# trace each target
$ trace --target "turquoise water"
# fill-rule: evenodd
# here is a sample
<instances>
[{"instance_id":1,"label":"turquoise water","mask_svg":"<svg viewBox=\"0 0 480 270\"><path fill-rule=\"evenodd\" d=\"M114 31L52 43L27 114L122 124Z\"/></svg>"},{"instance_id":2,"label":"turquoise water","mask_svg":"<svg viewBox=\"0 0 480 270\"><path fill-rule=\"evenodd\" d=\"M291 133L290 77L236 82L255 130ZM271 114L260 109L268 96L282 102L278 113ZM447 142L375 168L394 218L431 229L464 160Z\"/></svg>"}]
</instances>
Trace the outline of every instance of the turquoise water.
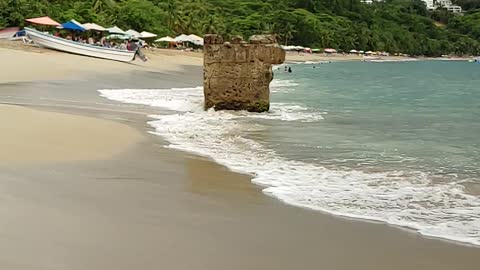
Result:
<instances>
[{"instance_id":1,"label":"turquoise water","mask_svg":"<svg viewBox=\"0 0 480 270\"><path fill-rule=\"evenodd\" d=\"M275 78L271 85L271 112L262 114L208 110L203 112L203 92L201 87L176 89L132 89L100 90L101 95L112 100L158 107L158 112L149 123L158 135L170 142L169 147L209 157L233 170L252 175L252 182L263 187L263 192L286 203L342 216L378 221L409 228L424 235L480 245L480 69L478 65L464 62L418 61L393 63L353 62L322 64L292 64L293 73L284 73L282 67L275 71Z\"/></svg>"},{"instance_id":2,"label":"turquoise water","mask_svg":"<svg viewBox=\"0 0 480 270\"><path fill-rule=\"evenodd\" d=\"M480 183L480 68L470 63L441 61L433 62L418 61L397 63L338 63L315 65L293 65L294 73L275 72L276 78L290 81L299 85L292 86L295 91L273 93L272 98L273 102L293 102L314 112L323 112L324 122L300 124L301 132L290 133L290 124L271 127L276 138L264 142L284 154L293 158L333 166L366 170L385 170L400 169L404 171L422 171L443 181L458 181Z\"/></svg>"}]
</instances>

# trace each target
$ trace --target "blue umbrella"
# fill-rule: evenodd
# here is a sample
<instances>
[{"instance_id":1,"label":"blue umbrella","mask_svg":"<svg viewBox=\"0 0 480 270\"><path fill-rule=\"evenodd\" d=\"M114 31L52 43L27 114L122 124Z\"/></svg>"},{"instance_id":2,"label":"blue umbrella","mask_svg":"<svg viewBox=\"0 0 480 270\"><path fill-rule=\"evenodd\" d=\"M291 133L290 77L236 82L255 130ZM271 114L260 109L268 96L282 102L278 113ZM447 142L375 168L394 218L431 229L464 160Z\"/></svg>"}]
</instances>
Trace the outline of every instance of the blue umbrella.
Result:
<instances>
[{"instance_id":1,"label":"blue umbrella","mask_svg":"<svg viewBox=\"0 0 480 270\"><path fill-rule=\"evenodd\" d=\"M61 23L61 28L65 29L66 30L80 31L82 32L86 30L81 24L76 21L72 19L72 20L69 21L62 24Z\"/></svg>"}]
</instances>

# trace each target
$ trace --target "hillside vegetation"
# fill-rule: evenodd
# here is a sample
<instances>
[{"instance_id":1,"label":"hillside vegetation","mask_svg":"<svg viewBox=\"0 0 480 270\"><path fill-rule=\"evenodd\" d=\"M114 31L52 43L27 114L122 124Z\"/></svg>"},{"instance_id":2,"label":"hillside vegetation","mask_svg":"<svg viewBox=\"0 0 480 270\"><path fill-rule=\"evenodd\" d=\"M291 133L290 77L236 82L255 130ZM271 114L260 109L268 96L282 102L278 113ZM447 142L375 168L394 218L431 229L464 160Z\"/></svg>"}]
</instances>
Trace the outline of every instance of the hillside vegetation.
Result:
<instances>
[{"instance_id":1,"label":"hillside vegetation","mask_svg":"<svg viewBox=\"0 0 480 270\"><path fill-rule=\"evenodd\" d=\"M331 47L347 51L353 49L369 50L432 56L452 53L476 55L480 54L480 14L474 0L457 0L471 9L465 16L454 16L439 10L432 14L427 11L423 2L419 0L389 0L371 5L365 5L356 0L149 0L82 0L78 1L64 0L0 0L0 27L24 25L24 18L48 15L59 21L65 21L73 18L81 22L94 22L107 26L116 25L125 29L145 30L162 35L173 35L181 33L194 33L200 35L207 33L219 33L227 36L236 35L246 36L262 33L275 33L283 44L292 44L320 48ZM439 27L438 22L443 23L445 27Z\"/></svg>"}]
</instances>

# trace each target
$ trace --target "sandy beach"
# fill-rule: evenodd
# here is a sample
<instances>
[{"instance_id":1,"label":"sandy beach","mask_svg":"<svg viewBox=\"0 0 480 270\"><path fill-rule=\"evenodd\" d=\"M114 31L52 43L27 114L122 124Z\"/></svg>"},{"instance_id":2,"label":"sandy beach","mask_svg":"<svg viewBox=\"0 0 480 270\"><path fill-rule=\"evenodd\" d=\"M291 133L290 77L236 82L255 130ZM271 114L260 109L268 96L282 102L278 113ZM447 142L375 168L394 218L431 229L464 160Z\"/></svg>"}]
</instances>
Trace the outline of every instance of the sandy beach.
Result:
<instances>
[{"instance_id":1,"label":"sandy beach","mask_svg":"<svg viewBox=\"0 0 480 270\"><path fill-rule=\"evenodd\" d=\"M235 173L205 158L167 148L161 137L148 133L147 115L159 112L154 108L110 101L99 96L97 90L105 88L163 88L197 86L201 84L201 54L159 50L147 52L150 62L126 64L42 50L5 47L0 49L0 105L0 121L3 127L0 133L0 231L0 269L18 270L57 269L121 270L144 269L332 269L348 270L419 269L426 270L477 269L480 248L425 237L405 230L383 224L347 219L286 205L263 194L258 186L251 184L249 176Z\"/></svg>"}]
</instances>

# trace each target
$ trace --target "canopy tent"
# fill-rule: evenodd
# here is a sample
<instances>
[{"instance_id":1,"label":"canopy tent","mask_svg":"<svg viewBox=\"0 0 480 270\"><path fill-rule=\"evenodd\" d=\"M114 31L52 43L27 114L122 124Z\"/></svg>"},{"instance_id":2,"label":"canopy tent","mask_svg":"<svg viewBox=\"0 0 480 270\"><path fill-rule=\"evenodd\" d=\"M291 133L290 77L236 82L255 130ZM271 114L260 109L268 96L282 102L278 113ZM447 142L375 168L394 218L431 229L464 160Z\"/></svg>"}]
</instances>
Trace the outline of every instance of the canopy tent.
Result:
<instances>
[{"instance_id":1,"label":"canopy tent","mask_svg":"<svg viewBox=\"0 0 480 270\"><path fill-rule=\"evenodd\" d=\"M141 36L142 35L138 32L132 29L128 29L130 30L125 31L125 33L133 37L140 38Z\"/></svg>"},{"instance_id":2,"label":"canopy tent","mask_svg":"<svg viewBox=\"0 0 480 270\"><path fill-rule=\"evenodd\" d=\"M188 42L192 43L196 45L203 46L203 38L197 36L192 34L190 35L180 34L182 35L178 36L174 39L176 43L177 42Z\"/></svg>"},{"instance_id":3,"label":"canopy tent","mask_svg":"<svg viewBox=\"0 0 480 270\"><path fill-rule=\"evenodd\" d=\"M87 30L102 31L102 32L107 30L105 28L97 24L93 23L84 23L86 24L82 24L82 27Z\"/></svg>"},{"instance_id":4,"label":"canopy tent","mask_svg":"<svg viewBox=\"0 0 480 270\"><path fill-rule=\"evenodd\" d=\"M157 35L146 31L142 31L140 34L140 37L143 38L152 38L157 37Z\"/></svg>"},{"instance_id":5,"label":"canopy tent","mask_svg":"<svg viewBox=\"0 0 480 270\"><path fill-rule=\"evenodd\" d=\"M325 48L324 51L326 53L336 53L337 51L335 49L331 48Z\"/></svg>"},{"instance_id":6,"label":"canopy tent","mask_svg":"<svg viewBox=\"0 0 480 270\"><path fill-rule=\"evenodd\" d=\"M192 41L189 41L193 43L196 45L198 45L203 46L204 42L203 38L200 37L196 35L192 34L191 34L187 36L189 37L188 38Z\"/></svg>"},{"instance_id":7,"label":"canopy tent","mask_svg":"<svg viewBox=\"0 0 480 270\"><path fill-rule=\"evenodd\" d=\"M175 38L176 43L177 42L189 42L190 40L188 36L184 34L182 34L180 35Z\"/></svg>"},{"instance_id":8,"label":"canopy tent","mask_svg":"<svg viewBox=\"0 0 480 270\"><path fill-rule=\"evenodd\" d=\"M154 42L175 42L175 39L169 36L165 36L167 37L163 37L155 40Z\"/></svg>"},{"instance_id":9,"label":"canopy tent","mask_svg":"<svg viewBox=\"0 0 480 270\"><path fill-rule=\"evenodd\" d=\"M66 29L64 30L80 31L82 32L86 30L80 23L72 19L72 20L69 21L62 24L57 28Z\"/></svg>"},{"instance_id":10,"label":"canopy tent","mask_svg":"<svg viewBox=\"0 0 480 270\"><path fill-rule=\"evenodd\" d=\"M26 19L26 21L35 24L43 25L54 26L60 26L60 23L59 23L55 21L49 17L47 16L43 16L45 17L42 17Z\"/></svg>"},{"instance_id":11,"label":"canopy tent","mask_svg":"<svg viewBox=\"0 0 480 270\"><path fill-rule=\"evenodd\" d=\"M119 34L126 35L127 33L118 27L117 26L113 26L113 27L108 28L105 30L112 34Z\"/></svg>"}]
</instances>

